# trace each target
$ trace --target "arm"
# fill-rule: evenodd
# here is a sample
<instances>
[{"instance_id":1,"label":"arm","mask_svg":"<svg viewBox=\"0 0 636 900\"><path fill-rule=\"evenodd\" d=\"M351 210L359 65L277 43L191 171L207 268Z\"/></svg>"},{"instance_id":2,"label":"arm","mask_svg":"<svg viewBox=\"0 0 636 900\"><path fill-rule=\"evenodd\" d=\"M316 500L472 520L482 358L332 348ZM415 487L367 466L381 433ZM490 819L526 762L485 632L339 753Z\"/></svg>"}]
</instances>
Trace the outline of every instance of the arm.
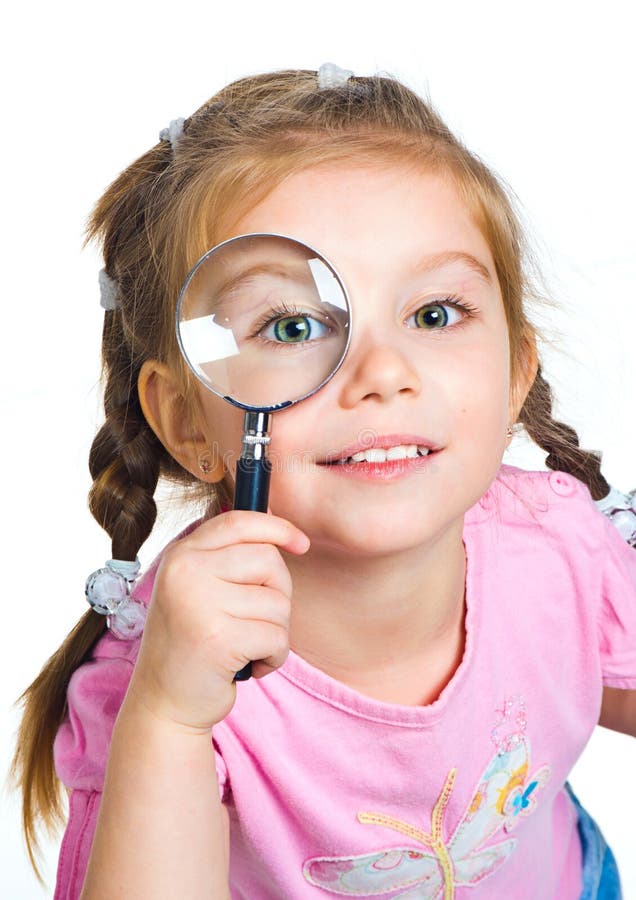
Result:
<instances>
[{"instance_id":1,"label":"arm","mask_svg":"<svg viewBox=\"0 0 636 900\"><path fill-rule=\"evenodd\" d=\"M184 896L192 900L229 900L228 874L229 846L228 814L220 802L211 733L182 728L158 719L147 709L126 699L114 729L97 826L81 900L125 900L142 897L158 900Z\"/></svg>"},{"instance_id":2,"label":"arm","mask_svg":"<svg viewBox=\"0 0 636 900\"><path fill-rule=\"evenodd\" d=\"M612 730L636 737L636 689L623 689L608 687L604 687L601 710L598 724Z\"/></svg>"},{"instance_id":3,"label":"arm","mask_svg":"<svg viewBox=\"0 0 636 900\"><path fill-rule=\"evenodd\" d=\"M262 677L282 665L288 654L288 631L291 612L291 577L277 547L299 554L308 550L308 538L286 520L252 511L232 511L210 519L165 551L156 573L151 602L134 670L113 731L91 857L88 864L82 900L172 900L183 895L190 900L229 900L228 870L229 864L227 819L219 797L212 729L230 713L237 696L234 674L252 660L254 678Z\"/></svg>"}]
</instances>

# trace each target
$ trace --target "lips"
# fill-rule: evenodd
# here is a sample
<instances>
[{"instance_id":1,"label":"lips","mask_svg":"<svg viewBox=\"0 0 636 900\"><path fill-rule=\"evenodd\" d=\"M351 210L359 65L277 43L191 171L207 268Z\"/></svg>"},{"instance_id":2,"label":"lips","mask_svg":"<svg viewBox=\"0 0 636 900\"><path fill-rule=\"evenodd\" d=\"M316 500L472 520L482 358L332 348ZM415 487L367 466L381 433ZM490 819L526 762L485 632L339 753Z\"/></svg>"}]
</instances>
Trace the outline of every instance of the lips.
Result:
<instances>
[{"instance_id":1,"label":"lips","mask_svg":"<svg viewBox=\"0 0 636 900\"><path fill-rule=\"evenodd\" d=\"M333 465L350 461L352 457L375 449L386 452L398 447L415 448L415 453L412 448L409 452L409 456L425 456L427 451L433 453L441 449L440 445L425 436L413 434L392 434L388 435L374 435L350 445L342 449L329 454L323 461L319 462L320 465ZM381 454L369 454L378 458ZM382 463L384 459L378 459L377 462ZM390 452L387 459L391 459Z\"/></svg>"}]
</instances>

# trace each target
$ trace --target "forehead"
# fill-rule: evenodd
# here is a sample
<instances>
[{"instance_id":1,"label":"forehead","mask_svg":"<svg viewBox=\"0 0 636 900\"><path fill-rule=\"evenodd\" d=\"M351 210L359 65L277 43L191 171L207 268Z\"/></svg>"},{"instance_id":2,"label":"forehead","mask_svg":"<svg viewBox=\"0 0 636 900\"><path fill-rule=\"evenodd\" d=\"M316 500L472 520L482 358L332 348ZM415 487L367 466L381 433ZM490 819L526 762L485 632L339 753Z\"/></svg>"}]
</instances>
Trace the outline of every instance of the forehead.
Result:
<instances>
[{"instance_id":1,"label":"forehead","mask_svg":"<svg viewBox=\"0 0 636 900\"><path fill-rule=\"evenodd\" d=\"M285 234L312 245L342 268L364 265L367 271L389 264L409 266L423 258L455 254L454 268L461 268L467 260L462 255L474 257L494 278L495 267L489 246L450 178L408 164L374 165L331 162L304 169L289 176L234 224L230 236L261 231Z\"/></svg>"}]
</instances>

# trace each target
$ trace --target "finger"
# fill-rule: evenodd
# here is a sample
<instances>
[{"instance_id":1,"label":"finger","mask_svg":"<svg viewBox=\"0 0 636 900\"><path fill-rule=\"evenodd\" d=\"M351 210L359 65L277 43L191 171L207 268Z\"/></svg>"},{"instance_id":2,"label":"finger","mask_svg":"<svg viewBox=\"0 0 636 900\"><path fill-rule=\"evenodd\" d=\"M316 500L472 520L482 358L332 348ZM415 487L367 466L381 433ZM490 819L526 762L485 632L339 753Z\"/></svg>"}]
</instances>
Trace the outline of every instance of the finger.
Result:
<instances>
[{"instance_id":1,"label":"finger","mask_svg":"<svg viewBox=\"0 0 636 900\"><path fill-rule=\"evenodd\" d=\"M264 585L290 598L292 591L292 580L288 569L278 549L273 544L247 544L243 543L224 547L215 552L213 560L205 557L209 556L208 550L196 550L197 559L196 566L203 570L209 565L211 577L241 585Z\"/></svg>"},{"instance_id":2,"label":"finger","mask_svg":"<svg viewBox=\"0 0 636 900\"><path fill-rule=\"evenodd\" d=\"M231 618L245 622L270 624L289 630L291 611L290 599L279 591L264 586L240 585L232 592L231 603L231 608L226 611Z\"/></svg>"},{"instance_id":3,"label":"finger","mask_svg":"<svg viewBox=\"0 0 636 900\"><path fill-rule=\"evenodd\" d=\"M282 666L288 656L288 652L284 657L276 659L275 664L273 659L270 658L269 662L262 660L251 661L251 667L252 677L255 679L260 679L271 673Z\"/></svg>"},{"instance_id":4,"label":"finger","mask_svg":"<svg viewBox=\"0 0 636 900\"><path fill-rule=\"evenodd\" d=\"M236 627L241 629L235 632L235 638L231 643L236 649L232 666L235 671L239 671L249 662L263 662L269 667L269 671L282 665L289 653L289 638L287 628L269 623L255 621L248 628L245 622L237 623Z\"/></svg>"},{"instance_id":5,"label":"finger","mask_svg":"<svg viewBox=\"0 0 636 900\"><path fill-rule=\"evenodd\" d=\"M309 538L299 529L286 519L256 511L233 510L221 514L201 524L184 540L193 548L206 549L215 549L239 543L262 543L273 544L291 553L303 554L309 547Z\"/></svg>"}]
</instances>

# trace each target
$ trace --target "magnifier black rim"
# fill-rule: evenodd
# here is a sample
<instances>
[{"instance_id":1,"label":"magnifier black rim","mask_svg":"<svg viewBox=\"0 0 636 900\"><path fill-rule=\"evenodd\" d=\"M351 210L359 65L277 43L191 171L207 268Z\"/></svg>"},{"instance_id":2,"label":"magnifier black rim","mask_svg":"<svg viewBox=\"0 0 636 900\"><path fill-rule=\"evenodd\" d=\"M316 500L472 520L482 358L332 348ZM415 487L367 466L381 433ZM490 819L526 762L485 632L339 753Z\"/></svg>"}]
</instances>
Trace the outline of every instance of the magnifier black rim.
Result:
<instances>
[{"instance_id":1,"label":"magnifier black rim","mask_svg":"<svg viewBox=\"0 0 636 900\"><path fill-rule=\"evenodd\" d=\"M336 373L341 366L347 353L351 337L352 313L352 307L344 281L335 267L325 255L310 244L292 236L273 232L257 232L238 235L223 241L213 247L200 257L188 274L179 294L175 315L175 325L178 344L182 355L193 374L206 388L216 395L237 407L247 411L262 412L273 412L297 403L311 396L326 384ZM348 313L347 331L345 345L337 364L330 373L320 384L304 395L293 400L284 401L270 406L251 406L215 389L198 374L190 361L183 344L180 327L180 312L183 299L191 282L200 266L214 253L224 246L245 237L276 237L283 238L301 246L308 248L325 262L337 279L344 295Z\"/></svg>"}]
</instances>

